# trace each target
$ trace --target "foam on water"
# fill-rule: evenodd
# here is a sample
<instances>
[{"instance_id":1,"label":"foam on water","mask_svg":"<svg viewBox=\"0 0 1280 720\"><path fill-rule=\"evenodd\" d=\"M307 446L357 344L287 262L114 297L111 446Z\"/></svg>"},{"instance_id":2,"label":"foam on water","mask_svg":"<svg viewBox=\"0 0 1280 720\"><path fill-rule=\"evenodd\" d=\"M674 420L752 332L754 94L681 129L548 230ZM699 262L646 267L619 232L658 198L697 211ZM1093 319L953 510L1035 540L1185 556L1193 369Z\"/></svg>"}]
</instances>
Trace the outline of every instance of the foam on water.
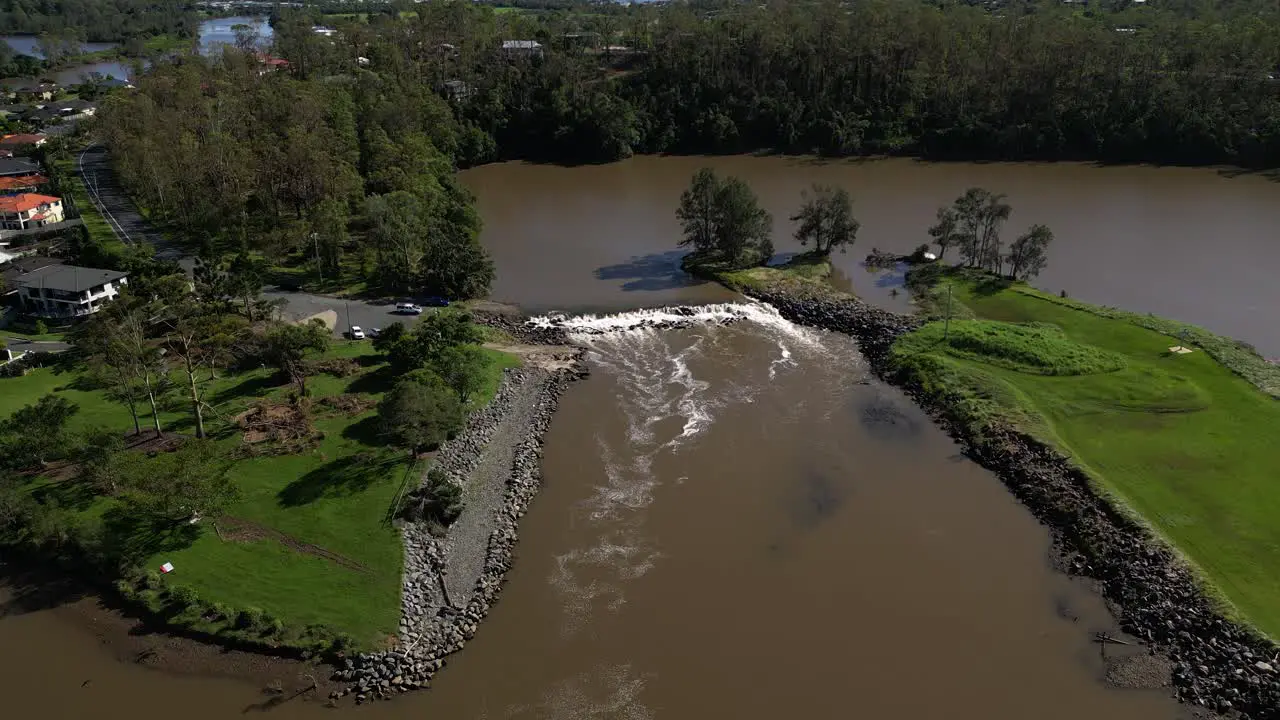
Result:
<instances>
[{"instance_id":1,"label":"foam on water","mask_svg":"<svg viewBox=\"0 0 1280 720\"><path fill-rule=\"evenodd\" d=\"M791 323L770 306L754 302L640 310L609 315L545 315L530 322L539 327L565 329L570 340L587 348L589 362L612 376L617 385L617 406L625 422L624 437L598 429L595 438L605 471L591 493L576 505L573 522L599 528L588 545L557 556L550 582L565 599L565 633L574 634L598 611L615 612L625 605L625 584L647 574L662 554L643 530L647 508L653 503L661 481L654 469L661 460L665 467L697 443L727 408L751 403L782 374L797 372L804 364L834 360L856 373L857 355L849 343ZM740 354L742 331L768 338L776 347L776 354ZM718 373L714 384L697 373L708 364L733 367L731 373ZM715 326L738 323L752 326L742 330Z\"/></svg>"}]
</instances>

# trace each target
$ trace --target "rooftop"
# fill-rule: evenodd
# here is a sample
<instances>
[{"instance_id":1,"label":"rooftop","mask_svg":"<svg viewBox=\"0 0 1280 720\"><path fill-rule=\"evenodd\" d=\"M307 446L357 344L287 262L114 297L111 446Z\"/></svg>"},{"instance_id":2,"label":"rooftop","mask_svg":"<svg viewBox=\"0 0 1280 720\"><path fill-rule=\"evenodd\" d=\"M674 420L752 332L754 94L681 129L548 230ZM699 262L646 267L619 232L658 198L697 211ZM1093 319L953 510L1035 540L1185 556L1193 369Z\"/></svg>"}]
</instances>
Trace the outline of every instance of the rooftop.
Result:
<instances>
[{"instance_id":1,"label":"rooftop","mask_svg":"<svg viewBox=\"0 0 1280 720\"><path fill-rule=\"evenodd\" d=\"M38 164L25 158L6 158L0 157L0 177L20 175L30 175L39 173L40 169Z\"/></svg>"},{"instance_id":2,"label":"rooftop","mask_svg":"<svg viewBox=\"0 0 1280 720\"><path fill-rule=\"evenodd\" d=\"M0 177L0 192L5 192L34 187L48 183L48 178L38 174L31 174L29 175L24 175Z\"/></svg>"},{"instance_id":3,"label":"rooftop","mask_svg":"<svg viewBox=\"0 0 1280 720\"><path fill-rule=\"evenodd\" d=\"M56 290L77 293L126 277L127 273L118 271L79 267L70 265L48 265L22 275L17 278L17 284L23 286Z\"/></svg>"},{"instance_id":4,"label":"rooftop","mask_svg":"<svg viewBox=\"0 0 1280 720\"><path fill-rule=\"evenodd\" d=\"M15 147L42 144L46 139L45 135L37 134L11 134L0 137L0 147Z\"/></svg>"},{"instance_id":5,"label":"rooftop","mask_svg":"<svg viewBox=\"0 0 1280 720\"><path fill-rule=\"evenodd\" d=\"M22 193L12 196L0 197L0 212L10 213L19 212L24 212L38 208L43 205L62 202L60 198L53 196L31 193Z\"/></svg>"}]
</instances>

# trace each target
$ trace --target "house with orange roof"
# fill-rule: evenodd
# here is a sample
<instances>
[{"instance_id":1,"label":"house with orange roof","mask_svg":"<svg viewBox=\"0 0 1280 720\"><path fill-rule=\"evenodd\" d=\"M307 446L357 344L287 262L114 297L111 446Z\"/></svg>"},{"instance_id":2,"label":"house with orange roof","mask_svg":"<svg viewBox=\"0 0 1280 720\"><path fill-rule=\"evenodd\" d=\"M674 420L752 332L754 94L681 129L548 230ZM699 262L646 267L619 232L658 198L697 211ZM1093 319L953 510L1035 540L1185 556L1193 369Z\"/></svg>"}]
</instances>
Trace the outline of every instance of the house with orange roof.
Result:
<instances>
[{"instance_id":1,"label":"house with orange roof","mask_svg":"<svg viewBox=\"0 0 1280 720\"><path fill-rule=\"evenodd\" d=\"M47 137L42 134L9 134L0 137L0 151L8 151L18 154L24 153L45 145L47 141Z\"/></svg>"},{"instance_id":2,"label":"house with orange roof","mask_svg":"<svg viewBox=\"0 0 1280 720\"><path fill-rule=\"evenodd\" d=\"M33 193L21 193L13 196L0 197L0 229L11 230L23 230L42 227L64 221L64 212L62 200L57 197Z\"/></svg>"},{"instance_id":3,"label":"house with orange roof","mask_svg":"<svg viewBox=\"0 0 1280 720\"><path fill-rule=\"evenodd\" d=\"M37 192L40 187L49 183L49 178L39 174L29 174L25 175L0 177L0 196Z\"/></svg>"}]
</instances>

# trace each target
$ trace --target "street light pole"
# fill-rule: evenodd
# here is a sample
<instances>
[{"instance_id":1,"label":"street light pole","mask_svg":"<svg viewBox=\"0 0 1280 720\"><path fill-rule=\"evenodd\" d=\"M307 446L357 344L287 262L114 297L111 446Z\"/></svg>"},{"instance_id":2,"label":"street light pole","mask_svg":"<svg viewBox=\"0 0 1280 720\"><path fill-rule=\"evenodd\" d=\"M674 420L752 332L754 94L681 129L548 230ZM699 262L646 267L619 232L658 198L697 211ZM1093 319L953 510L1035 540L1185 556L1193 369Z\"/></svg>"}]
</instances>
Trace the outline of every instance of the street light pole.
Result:
<instances>
[{"instance_id":1,"label":"street light pole","mask_svg":"<svg viewBox=\"0 0 1280 720\"><path fill-rule=\"evenodd\" d=\"M944 326L944 343L947 342L949 334L949 326L952 310L952 286L949 282L947 285L947 303L946 316Z\"/></svg>"}]
</instances>

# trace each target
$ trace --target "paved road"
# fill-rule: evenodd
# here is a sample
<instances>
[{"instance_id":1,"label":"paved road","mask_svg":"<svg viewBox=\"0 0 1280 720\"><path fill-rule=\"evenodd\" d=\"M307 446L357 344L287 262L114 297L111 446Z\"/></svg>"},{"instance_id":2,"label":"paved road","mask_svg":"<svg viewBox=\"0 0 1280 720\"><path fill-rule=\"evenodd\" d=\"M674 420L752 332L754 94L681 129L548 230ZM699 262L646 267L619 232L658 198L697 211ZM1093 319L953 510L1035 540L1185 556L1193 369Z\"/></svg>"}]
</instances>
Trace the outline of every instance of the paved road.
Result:
<instances>
[{"instance_id":1,"label":"paved road","mask_svg":"<svg viewBox=\"0 0 1280 720\"><path fill-rule=\"evenodd\" d=\"M131 244L146 242L155 247L157 259L180 260L186 255L178 246L170 242L149 223L138 211L133 201L118 181L110 165L106 149L98 145L91 145L81 152L77 159L77 168L91 200L121 241Z\"/></svg>"},{"instance_id":2,"label":"paved road","mask_svg":"<svg viewBox=\"0 0 1280 720\"><path fill-rule=\"evenodd\" d=\"M49 341L33 341L19 337L6 335L0 330L0 351L6 343L14 352L63 352L70 349L71 345L63 342Z\"/></svg>"},{"instance_id":3,"label":"paved road","mask_svg":"<svg viewBox=\"0 0 1280 720\"><path fill-rule=\"evenodd\" d=\"M360 326L367 333L372 328L385 328L392 323L398 321L410 326L417 318L411 315L399 315L394 313L395 302L377 303L354 300L348 300L316 295L276 290L263 291L263 297L270 300L285 299L284 313L292 319L299 319L311 316L330 310L336 312L338 317L335 329L335 335L344 336L350 325Z\"/></svg>"}]
</instances>

